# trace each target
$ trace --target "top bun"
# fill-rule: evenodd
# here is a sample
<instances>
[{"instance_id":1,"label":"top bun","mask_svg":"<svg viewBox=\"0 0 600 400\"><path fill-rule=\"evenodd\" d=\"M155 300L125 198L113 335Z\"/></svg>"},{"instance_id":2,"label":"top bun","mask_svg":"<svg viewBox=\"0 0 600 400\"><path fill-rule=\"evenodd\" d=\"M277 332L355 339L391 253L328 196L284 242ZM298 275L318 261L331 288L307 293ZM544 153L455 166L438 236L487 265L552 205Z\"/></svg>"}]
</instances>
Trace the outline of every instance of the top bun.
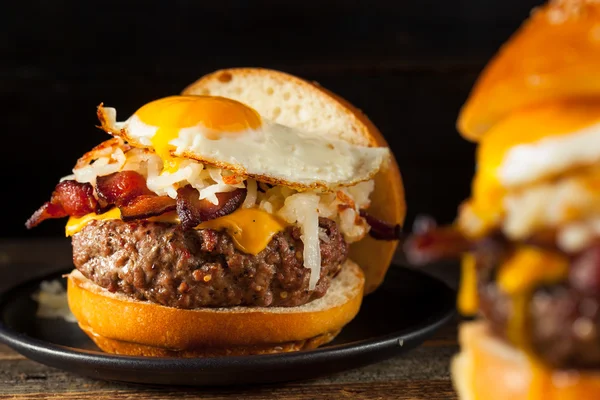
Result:
<instances>
[{"instance_id":1,"label":"top bun","mask_svg":"<svg viewBox=\"0 0 600 400\"><path fill-rule=\"evenodd\" d=\"M600 2L596 0L554 0L543 6L533 10L532 15L502 48L482 72L459 116L458 129L465 138L476 141L496 123L510 112L521 108L562 99L600 96Z\"/></svg>"},{"instance_id":2,"label":"top bun","mask_svg":"<svg viewBox=\"0 0 600 400\"><path fill-rule=\"evenodd\" d=\"M343 99L317 85L288 74L272 70L257 68L237 68L217 71L201 78L184 89L183 95L209 95L226 97L239 101L252 107L261 115L279 124L314 132L321 132L328 137L341 139L357 145L370 146L389 146L380 132L362 112ZM392 223L403 224L406 210L403 186L398 166L392 156L391 162L375 175L375 189L371 196L370 214ZM368 293L379 287L390 264L397 245L397 241L376 241L368 236L358 242L351 245L350 257L364 269L366 281L364 293Z\"/></svg>"}]
</instances>

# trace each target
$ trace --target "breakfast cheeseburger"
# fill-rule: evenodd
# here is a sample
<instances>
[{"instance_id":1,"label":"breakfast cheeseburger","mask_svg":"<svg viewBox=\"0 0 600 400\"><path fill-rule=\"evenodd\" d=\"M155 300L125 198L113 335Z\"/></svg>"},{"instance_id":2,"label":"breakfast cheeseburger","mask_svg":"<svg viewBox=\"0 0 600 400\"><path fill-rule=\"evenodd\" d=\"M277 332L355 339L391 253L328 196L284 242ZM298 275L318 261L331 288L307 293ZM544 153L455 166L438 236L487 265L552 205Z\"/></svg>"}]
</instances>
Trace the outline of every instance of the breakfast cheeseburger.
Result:
<instances>
[{"instance_id":1,"label":"breakfast cheeseburger","mask_svg":"<svg viewBox=\"0 0 600 400\"><path fill-rule=\"evenodd\" d=\"M63 178L48 201L26 222L29 229L49 218L69 217L65 235L72 237L74 270L68 277L68 304L82 329L106 352L154 356L198 356L271 353L313 348L333 339L358 312L364 293L372 291L381 283L394 251L405 211L402 184L398 168L382 136L364 115L342 99L317 86L281 72L261 69L230 69L207 75L184 90L183 94L146 103L124 122L117 122L115 108L97 107L101 128L113 137L79 158L72 175Z\"/></svg>"},{"instance_id":2,"label":"breakfast cheeseburger","mask_svg":"<svg viewBox=\"0 0 600 400\"><path fill-rule=\"evenodd\" d=\"M452 364L453 379L461 399L480 400L511 399L515 400L600 399L600 2L589 0L556 0L538 8L484 70L459 116L458 128L464 137L477 142L477 169L472 188L472 197L461 206L456 225L440 229L424 223L404 247L413 262L425 263L435 259L462 256L462 279L458 305L463 314L482 316L479 320L462 324L460 331L461 351Z\"/></svg>"}]
</instances>

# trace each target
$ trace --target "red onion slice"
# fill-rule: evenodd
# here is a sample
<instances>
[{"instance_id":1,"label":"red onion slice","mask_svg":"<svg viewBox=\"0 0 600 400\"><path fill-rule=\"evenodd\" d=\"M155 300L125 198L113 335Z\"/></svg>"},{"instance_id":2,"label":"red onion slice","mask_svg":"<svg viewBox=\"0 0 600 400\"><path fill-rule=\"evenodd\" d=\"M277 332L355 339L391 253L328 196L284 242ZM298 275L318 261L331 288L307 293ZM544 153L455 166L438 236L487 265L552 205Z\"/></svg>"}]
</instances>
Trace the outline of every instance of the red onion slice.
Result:
<instances>
[{"instance_id":1,"label":"red onion slice","mask_svg":"<svg viewBox=\"0 0 600 400\"><path fill-rule=\"evenodd\" d=\"M360 216L364 218L370 227L371 228L369 232L370 236L378 240L398 240L402 239L401 225L397 224L394 225L370 215L364 210L360 210Z\"/></svg>"},{"instance_id":2,"label":"red onion slice","mask_svg":"<svg viewBox=\"0 0 600 400\"><path fill-rule=\"evenodd\" d=\"M246 195L246 188L239 188L229 192L215 193L219 203L216 205L205 199L199 200L199 191L188 185L182 188L178 189L177 204L177 211L181 224L184 229L192 228L203 222L227 215L231 213L240 207L244 200Z\"/></svg>"}]
</instances>

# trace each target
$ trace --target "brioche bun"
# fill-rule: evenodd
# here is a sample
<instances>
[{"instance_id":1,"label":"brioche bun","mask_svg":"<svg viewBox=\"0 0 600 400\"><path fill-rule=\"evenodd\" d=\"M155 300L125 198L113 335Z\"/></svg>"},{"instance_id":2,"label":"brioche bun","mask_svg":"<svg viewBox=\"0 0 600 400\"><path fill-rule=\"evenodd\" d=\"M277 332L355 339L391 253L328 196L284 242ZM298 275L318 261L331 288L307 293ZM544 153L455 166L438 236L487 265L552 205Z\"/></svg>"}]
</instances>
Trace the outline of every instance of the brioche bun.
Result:
<instances>
[{"instance_id":1,"label":"brioche bun","mask_svg":"<svg viewBox=\"0 0 600 400\"><path fill-rule=\"evenodd\" d=\"M592 0L551 0L549 3L534 10L531 16L503 47L482 72L459 116L458 129L465 138L476 141L501 119L513 111L538 104L573 98L586 98L600 96L600 27L597 23L600 19L600 2Z\"/></svg>"},{"instance_id":2,"label":"brioche bun","mask_svg":"<svg viewBox=\"0 0 600 400\"><path fill-rule=\"evenodd\" d=\"M112 293L88 280L76 269L68 277L68 303L80 326L101 349L111 353L140 356L173 356L186 357L259 354L285 352L313 348L333 340L343 326L353 319L358 312L362 301L364 284L364 274L354 262L346 261L324 297L298 307L252 307L177 309L148 302L138 301L117 293Z\"/></svg>"},{"instance_id":3,"label":"brioche bun","mask_svg":"<svg viewBox=\"0 0 600 400\"><path fill-rule=\"evenodd\" d=\"M600 373L592 371L556 371L533 363L528 356L495 337L491 333L489 327L485 321L462 323L459 332L461 351L453 360L451 370L454 384L461 400L503 400L507 399L516 400L542 399L547 400L579 399L583 400L600 398Z\"/></svg>"},{"instance_id":4,"label":"brioche bun","mask_svg":"<svg viewBox=\"0 0 600 400\"><path fill-rule=\"evenodd\" d=\"M329 137L342 139L357 145L370 146L389 146L380 132L364 114L345 100L318 85L279 71L257 68L237 68L217 71L201 78L184 89L183 95L211 95L232 98L253 107L263 116L275 122L307 131L320 132ZM370 214L391 223L402 224L405 218L406 208L404 197L404 190L398 165L392 155L391 163L375 175L375 189L371 196ZM391 262L398 243L394 241L377 241L368 236L358 242L351 245L350 258L359 264L366 276L365 293L370 293L380 285Z\"/></svg>"}]
</instances>

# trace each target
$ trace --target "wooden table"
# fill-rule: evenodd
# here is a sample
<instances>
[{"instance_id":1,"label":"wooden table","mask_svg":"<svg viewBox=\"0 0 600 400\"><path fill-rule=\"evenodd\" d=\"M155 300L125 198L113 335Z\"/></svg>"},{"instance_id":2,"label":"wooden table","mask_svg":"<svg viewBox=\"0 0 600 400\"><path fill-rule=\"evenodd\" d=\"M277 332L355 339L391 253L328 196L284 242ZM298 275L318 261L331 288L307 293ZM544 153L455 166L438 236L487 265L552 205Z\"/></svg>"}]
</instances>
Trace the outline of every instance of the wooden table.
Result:
<instances>
[{"instance_id":1,"label":"wooden table","mask_svg":"<svg viewBox=\"0 0 600 400\"><path fill-rule=\"evenodd\" d=\"M210 399L369 399L456 399L449 376L449 360L457 352L456 331L456 321L443 328L420 347L404 355L376 364L316 380L273 385L217 388L153 387L98 381L79 376L39 364L25 358L4 345L0 344L0 399L38 399L52 397L70 399L187 399L195 398ZM32 275L43 275L56 265L68 265L70 261L69 240L38 240L0 241L0 290ZM429 271L455 286L456 275L443 268Z\"/></svg>"}]
</instances>

